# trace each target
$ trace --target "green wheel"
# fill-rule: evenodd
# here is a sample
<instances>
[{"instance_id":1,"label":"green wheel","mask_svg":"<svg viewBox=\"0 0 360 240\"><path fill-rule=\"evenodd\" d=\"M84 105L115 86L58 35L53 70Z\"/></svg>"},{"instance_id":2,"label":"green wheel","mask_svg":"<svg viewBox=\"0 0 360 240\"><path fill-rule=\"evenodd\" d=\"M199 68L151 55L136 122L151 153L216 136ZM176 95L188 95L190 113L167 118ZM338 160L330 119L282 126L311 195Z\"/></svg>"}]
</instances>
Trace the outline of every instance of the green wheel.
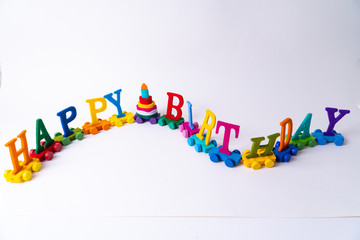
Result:
<instances>
[{"instance_id":1,"label":"green wheel","mask_svg":"<svg viewBox=\"0 0 360 240\"><path fill-rule=\"evenodd\" d=\"M170 122L172 123L169 123L169 128L173 130L176 129L176 124L174 122Z\"/></svg>"},{"instance_id":2,"label":"green wheel","mask_svg":"<svg viewBox=\"0 0 360 240\"><path fill-rule=\"evenodd\" d=\"M307 144L309 145L307 146L314 147L317 143L315 139L310 139L312 140L309 140Z\"/></svg>"},{"instance_id":3,"label":"green wheel","mask_svg":"<svg viewBox=\"0 0 360 240\"><path fill-rule=\"evenodd\" d=\"M165 120L161 119L159 119L158 124L161 126L165 126L166 124Z\"/></svg>"},{"instance_id":4,"label":"green wheel","mask_svg":"<svg viewBox=\"0 0 360 240\"><path fill-rule=\"evenodd\" d=\"M70 144L70 139L66 137L64 137L61 141L62 145L66 146Z\"/></svg>"},{"instance_id":5,"label":"green wheel","mask_svg":"<svg viewBox=\"0 0 360 240\"><path fill-rule=\"evenodd\" d=\"M304 143L300 142L298 143L296 144L298 145L296 145L299 150L302 150L304 147L305 146Z\"/></svg>"},{"instance_id":6,"label":"green wheel","mask_svg":"<svg viewBox=\"0 0 360 240\"><path fill-rule=\"evenodd\" d=\"M84 134L82 132L78 132L75 136L76 139L80 141L84 138Z\"/></svg>"},{"instance_id":7,"label":"green wheel","mask_svg":"<svg viewBox=\"0 0 360 240\"><path fill-rule=\"evenodd\" d=\"M57 137L63 135L59 132L56 132L54 136Z\"/></svg>"}]
</instances>

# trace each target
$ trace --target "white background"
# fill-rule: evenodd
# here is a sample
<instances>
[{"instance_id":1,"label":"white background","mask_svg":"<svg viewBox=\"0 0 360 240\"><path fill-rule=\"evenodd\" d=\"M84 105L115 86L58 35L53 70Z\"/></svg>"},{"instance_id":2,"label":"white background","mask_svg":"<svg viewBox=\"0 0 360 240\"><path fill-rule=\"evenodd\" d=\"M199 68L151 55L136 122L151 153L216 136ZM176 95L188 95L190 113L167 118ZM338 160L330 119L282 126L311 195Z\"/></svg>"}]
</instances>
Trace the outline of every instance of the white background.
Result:
<instances>
[{"instance_id":1,"label":"white background","mask_svg":"<svg viewBox=\"0 0 360 240\"><path fill-rule=\"evenodd\" d=\"M41 117L51 135L62 129L56 113L71 105L77 107L78 115L72 124L76 127L91 119L86 99L102 96L121 88L121 104L124 110L135 112L142 82L146 83L161 113L166 113L167 91L181 94L193 103L193 118L202 123L207 108L213 111L219 120L241 125L239 139L231 139L230 148L243 151L251 147L250 138L269 135L280 131L279 123L287 117L292 117L295 130L309 112L313 113L311 131L320 128L326 130L328 123L325 107L329 106L352 110L334 128L347 139L341 148L331 144L303 150L288 163L276 164L274 168L254 171L242 165L229 169L222 163L213 164L207 155L196 153L178 131L173 131L166 127L133 124L109 130L73 143L57 154L51 162L44 162L42 170L29 182L22 184L12 184L0 179L0 238L7 239L22 238L41 223L44 227L33 237L40 238L64 238L69 230L76 237L97 239L101 236L121 235L125 238L201 239L236 238L309 238L358 239L360 220L359 160L356 155L360 141L359 113L360 95L360 3L356 1L279 2L275 1L100 1L0 1L0 51L2 78L0 94L0 110L2 114L0 129L0 142L2 146L24 129L28 130L27 135L30 148L35 147L35 120ZM12 169L7 147L0 150L0 169ZM98 117L106 118L117 111L109 102L108 109ZM213 138L222 143L223 129L219 135L213 134ZM13 232L20 226L24 230L14 236ZM187 120L187 108L183 107L184 116Z\"/></svg>"}]
</instances>

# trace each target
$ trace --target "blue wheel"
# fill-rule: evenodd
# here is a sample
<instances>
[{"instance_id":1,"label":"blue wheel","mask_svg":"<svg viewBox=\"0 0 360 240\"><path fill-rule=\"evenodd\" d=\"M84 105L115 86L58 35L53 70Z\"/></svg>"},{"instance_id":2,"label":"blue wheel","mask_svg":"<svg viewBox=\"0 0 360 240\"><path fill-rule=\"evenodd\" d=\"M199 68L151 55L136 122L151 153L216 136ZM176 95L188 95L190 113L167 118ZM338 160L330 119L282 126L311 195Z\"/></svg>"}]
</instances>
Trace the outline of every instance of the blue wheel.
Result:
<instances>
[{"instance_id":1,"label":"blue wheel","mask_svg":"<svg viewBox=\"0 0 360 240\"><path fill-rule=\"evenodd\" d=\"M291 158L291 154L290 153L286 153L283 157L283 161L285 162L289 162Z\"/></svg>"},{"instance_id":2,"label":"blue wheel","mask_svg":"<svg viewBox=\"0 0 360 240\"><path fill-rule=\"evenodd\" d=\"M225 165L230 168L234 166L235 164L235 163L232 159L228 158L225 160Z\"/></svg>"},{"instance_id":3,"label":"blue wheel","mask_svg":"<svg viewBox=\"0 0 360 240\"><path fill-rule=\"evenodd\" d=\"M188 137L187 142L189 146L193 146L195 144L195 140L193 138L189 138Z\"/></svg>"},{"instance_id":4,"label":"blue wheel","mask_svg":"<svg viewBox=\"0 0 360 240\"><path fill-rule=\"evenodd\" d=\"M320 137L316 139L319 145L325 145L327 141L326 140L324 137Z\"/></svg>"},{"instance_id":5,"label":"blue wheel","mask_svg":"<svg viewBox=\"0 0 360 240\"><path fill-rule=\"evenodd\" d=\"M235 154L241 154L239 150L236 149L232 152Z\"/></svg>"},{"instance_id":6,"label":"blue wheel","mask_svg":"<svg viewBox=\"0 0 360 240\"><path fill-rule=\"evenodd\" d=\"M211 140L210 143L211 144L212 144L216 147L217 146L217 142L215 140Z\"/></svg>"},{"instance_id":7,"label":"blue wheel","mask_svg":"<svg viewBox=\"0 0 360 240\"><path fill-rule=\"evenodd\" d=\"M210 160L215 163L215 162L219 162L220 159L218 155L214 153L212 154L210 154Z\"/></svg>"},{"instance_id":8,"label":"blue wheel","mask_svg":"<svg viewBox=\"0 0 360 240\"><path fill-rule=\"evenodd\" d=\"M316 129L314 132L314 133L321 134L323 132L319 129Z\"/></svg>"},{"instance_id":9,"label":"blue wheel","mask_svg":"<svg viewBox=\"0 0 360 240\"><path fill-rule=\"evenodd\" d=\"M195 143L195 150L198 152L202 152L202 148L201 144L197 143L196 145Z\"/></svg>"},{"instance_id":10,"label":"blue wheel","mask_svg":"<svg viewBox=\"0 0 360 240\"><path fill-rule=\"evenodd\" d=\"M292 147L290 151L290 154L293 155L297 155L298 149L296 147Z\"/></svg>"},{"instance_id":11,"label":"blue wheel","mask_svg":"<svg viewBox=\"0 0 360 240\"><path fill-rule=\"evenodd\" d=\"M336 138L334 142L336 146L340 146L343 145L344 141L345 140L341 138L337 138L337 140Z\"/></svg>"}]
</instances>

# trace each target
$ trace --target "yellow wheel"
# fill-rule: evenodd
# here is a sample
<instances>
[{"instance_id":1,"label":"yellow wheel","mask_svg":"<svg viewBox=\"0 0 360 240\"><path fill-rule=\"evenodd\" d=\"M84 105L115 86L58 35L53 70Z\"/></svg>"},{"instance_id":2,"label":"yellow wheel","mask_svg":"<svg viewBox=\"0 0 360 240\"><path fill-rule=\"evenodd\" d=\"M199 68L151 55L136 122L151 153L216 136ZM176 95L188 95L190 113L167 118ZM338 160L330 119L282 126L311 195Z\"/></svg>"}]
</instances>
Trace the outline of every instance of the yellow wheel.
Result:
<instances>
[{"instance_id":1,"label":"yellow wheel","mask_svg":"<svg viewBox=\"0 0 360 240\"><path fill-rule=\"evenodd\" d=\"M134 117L129 117L127 120L128 123L131 124L135 122Z\"/></svg>"},{"instance_id":2,"label":"yellow wheel","mask_svg":"<svg viewBox=\"0 0 360 240\"><path fill-rule=\"evenodd\" d=\"M35 172L36 172L40 171L41 167L41 163L39 162L34 162L32 166L32 171Z\"/></svg>"},{"instance_id":3,"label":"yellow wheel","mask_svg":"<svg viewBox=\"0 0 360 240\"><path fill-rule=\"evenodd\" d=\"M252 169L257 170L261 167L261 164L257 161L253 161L253 163L251 165Z\"/></svg>"},{"instance_id":4,"label":"yellow wheel","mask_svg":"<svg viewBox=\"0 0 360 240\"><path fill-rule=\"evenodd\" d=\"M246 167L250 168L251 166L251 162L250 161L246 159L246 160L243 161L243 163Z\"/></svg>"},{"instance_id":5,"label":"yellow wheel","mask_svg":"<svg viewBox=\"0 0 360 240\"><path fill-rule=\"evenodd\" d=\"M27 181L31 180L32 176L32 172L30 171L24 171L22 175L22 179L25 181Z\"/></svg>"},{"instance_id":6,"label":"yellow wheel","mask_svg":"<svg viewBox=\"0 0 360 240\"><path fill-rule=\"evenodd\" d=\"M121 120L116 120L115 124L117 127L121 127L123 124Z\"/></svg>"},{"instance_id":7,"label":"yellow wheel","mask_svg":"<svg viewBox=\"0 0 360 240\"><path fill-rule=\"evenodd\" d=\"M268 168L270 168L274 166L274 161L273 161L269 159L268 158L265 162L265 166Z\"/></svg>"}]
</instances>

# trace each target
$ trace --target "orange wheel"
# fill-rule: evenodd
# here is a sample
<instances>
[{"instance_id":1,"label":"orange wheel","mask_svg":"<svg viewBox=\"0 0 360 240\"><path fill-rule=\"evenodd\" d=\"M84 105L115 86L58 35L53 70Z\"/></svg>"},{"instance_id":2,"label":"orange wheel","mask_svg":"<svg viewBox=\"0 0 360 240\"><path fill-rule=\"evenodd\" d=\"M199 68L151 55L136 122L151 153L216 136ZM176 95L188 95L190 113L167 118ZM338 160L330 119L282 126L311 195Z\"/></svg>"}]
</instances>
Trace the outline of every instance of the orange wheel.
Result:
<instances>
[{"instance_id":1,"label":"orange wheel","mask_svg":"<svg viewBox=\"0 0 360 240\"><path fill-rule=\"evenodd\" d=\"M98 132L97 128L94 127L90 129L90 133L93 135L97 134Z\"/></svg>"}]
</instances>

